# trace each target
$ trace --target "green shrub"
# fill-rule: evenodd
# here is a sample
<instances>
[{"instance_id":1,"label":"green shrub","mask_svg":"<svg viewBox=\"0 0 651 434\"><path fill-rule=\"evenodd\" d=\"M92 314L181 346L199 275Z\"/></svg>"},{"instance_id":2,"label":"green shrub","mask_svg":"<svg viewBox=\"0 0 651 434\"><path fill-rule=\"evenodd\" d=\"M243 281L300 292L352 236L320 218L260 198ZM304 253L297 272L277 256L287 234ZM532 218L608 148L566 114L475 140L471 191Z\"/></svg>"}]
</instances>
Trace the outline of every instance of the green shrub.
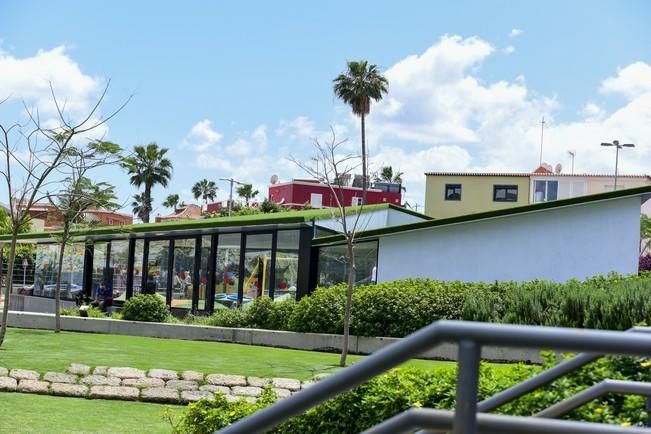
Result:
<instances>
[{"instance_id":1,"label":"green shrub","mask_svg":"<svg viewBox=\"0 0 651 434\"><path fill-rule=\"evenodd\" d=\"M345 293L346 289L345 285L338 285L328 288L319 288L311 296L302 298L296 305L289 318L289 329L292 331L338 334L343 332L343 317L345 302Z\"/></svg>"},{"instance_id":2,"label":"green shrub","mask_svg":"<svg viewBox=\"0 0 651 434\"><path fill-rule=\"evenodd\" d=\"M61 308L60 311L60 315L63 316L80 316L80 313L79 308L75 308L77 307L73 308Z\"/></svg>"},{"instance_id":3,"label":"green shrub","mask_svg":"<svg viewBox=\"0 0 651 434\"><path fill-rule=\"evenodd\" d=\"M122 311L122 315L124 320L152 322L164 322L170 315L169 309L166 304L165 300L161 297L157 295L137 295L125 301Z\"/></svg>"},{"instance_id":4,"label":"green shrub","mask_svg":"<svg viewBox=\"0 0 651 434\"><path fill-rule=\"evenodd\" d=\"M242 309L219 309L214 312L206 321L206 325L225 327L233 327L238 328L246 326L245 311Z\"/></svg>"}]
</instances>

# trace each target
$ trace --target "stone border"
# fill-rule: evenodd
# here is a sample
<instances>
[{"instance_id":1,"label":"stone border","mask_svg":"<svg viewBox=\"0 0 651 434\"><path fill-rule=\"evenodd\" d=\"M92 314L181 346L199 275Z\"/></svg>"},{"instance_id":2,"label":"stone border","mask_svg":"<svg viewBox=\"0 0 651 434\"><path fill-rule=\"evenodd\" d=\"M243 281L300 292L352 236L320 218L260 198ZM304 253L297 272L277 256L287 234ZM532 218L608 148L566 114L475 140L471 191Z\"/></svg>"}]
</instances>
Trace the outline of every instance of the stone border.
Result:
<instances>
[{"instance_id":1,"label":"stone border","mask_svg":"<svg viewBox=\"0 0 651 434\"><path fill-rule=\"evenodd\" d=\"M343 336L339 335L240 328L231 328L195 325L164 323L154 323L96 318L86 318L67 316L61 316L62 329L68 331L189 340L224 342L315 351L341 351L343 344ZM542 363L538 350L501 347L482 347L482 358L491 361ZM30 329L54 329L54 315L41 313L9 311L9 326ZM370 354L400 340L400 338L349 336L349 352L353 354ZM442 344L422 354L420 358L457 361L457 344Z\"/></svg>"},{"instance_id":2,"label":"stone border","mask_svg":"<svg viewBox=\"0 0 651 434\"><path fill-rule=\"evenodd\" d=\"M0 367L0 392L16 392L44 394L67 397L77 397L95 399L134 400L159 403L176 404L186 404L203 399L214 399L219 394L229 401L243 400L254 403L266 387L270 387L279 400L312 385L318 379L305 381L288 378L262 378L249 376L218 374L207 374L195 371L184 371L180 373L165 369L151 369L147 371L129 367L114 367L98 366L93 368L80 364L71 364L64 373L48 372L42 374L32 370Z\"/></svg>"}]
</instances>

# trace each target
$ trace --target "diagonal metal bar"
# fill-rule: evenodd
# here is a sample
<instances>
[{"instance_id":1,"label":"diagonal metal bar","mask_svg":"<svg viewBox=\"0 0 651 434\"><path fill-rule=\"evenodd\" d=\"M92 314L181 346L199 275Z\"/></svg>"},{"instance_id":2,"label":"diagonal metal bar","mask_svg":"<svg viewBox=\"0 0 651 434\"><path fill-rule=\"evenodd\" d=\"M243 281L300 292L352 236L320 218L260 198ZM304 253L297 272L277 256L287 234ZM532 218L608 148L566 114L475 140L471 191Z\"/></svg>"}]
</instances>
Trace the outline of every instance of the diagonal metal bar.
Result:
<instances>
[{"instance_id":1,"label":"diagonal metal bar","mask_svg":"<svg viewBox=\"0 0 651 434\"><path fill-rule=\"evenodd\" d=\"M651 383L613 380L605 380L584 390L564 400L545 409L534 415L535 417L554 418L564 415L581 406L593 400L609 393L626 394L630 394L646 396L651 396Z\"/></svg>"},{"instance_id":2,"label":"diagonal metal bar","mask_svg":"<svg viewBox=\"0 0 651 434\"><path fill-rule=\"evenodd\" d=\"M428 349L443 342L458 342L465 339L475 341L479 346L496 345L509 347L538 348L571 351L578 351L632 355L651 355L651 335L645 334L577 329L497 324L446 320L434 323L389 346L385 347L364 360L345 369L288 398L280 400L272 405L225 428L221 432L227 434L239 433L246 434L262 433L324 401L349 390L388 370L389 369L423 353Z\"/></svg>"},{"instance_id":3,"label":"diagonal metal bar","mask_svg":"<svg viewBox=\"0 0 651 434\"><path fill-rule=\"evenodd\" d=\"M481 412L477 416L478 433L523 434L639 434L651 434L651 429L636 427L625 427L614 425L572 421L564 421L552 419L486 414ZM444 432L452 428L454 417L454 413L450 411L427 409L410 409L385 421L366 431L362 434L401 434L411 433L418 429L426 429L428 433L437 432Z\"/></svg>"}]
</instances>

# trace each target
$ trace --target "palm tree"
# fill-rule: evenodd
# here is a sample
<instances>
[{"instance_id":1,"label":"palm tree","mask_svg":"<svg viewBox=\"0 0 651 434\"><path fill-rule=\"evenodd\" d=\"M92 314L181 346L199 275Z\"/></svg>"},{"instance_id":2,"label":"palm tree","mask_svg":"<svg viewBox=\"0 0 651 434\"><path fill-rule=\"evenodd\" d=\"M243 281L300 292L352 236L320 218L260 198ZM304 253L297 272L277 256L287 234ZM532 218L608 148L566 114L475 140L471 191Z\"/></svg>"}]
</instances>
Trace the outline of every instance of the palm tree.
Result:
<instances>
[{"instance_id":1,"label":"palm tree","mask_svg":"<svg viewBox=\"0 0 651 434\"><path fill-rule=\"evenodd\" d=\"M167 196L165 200L162 204L164 207L173 209L175 212L178 206L179 206L180 198L178 194L171 194Z\"/></svg>"},{"instance_id":2,"label":"palm tree","mask_svg":"<svg viewBox=\"0 0 651 434\"><path fill-rule=\"evenodd\" d=\"M380 175L376 177L376 181L385 182L402 184L402 175L404 175L404 172L398 171L394 176L392 166L385 166L381 168Z\"/></svg>"},{"instance_id":3,"label":"palm tree","mask_svg":"<svg viewBox=\"0 0 651 434\"><path fill-rule=\"evenodd\" d=\"M209 181L205 178L195 183L192 188L192 192L195 199L203 198L202 199L207 206L209 200L214 200L216 196L218 188L214 181ZM203 203L202 205L202 211L203 209Z\"/></svg>"},{"instance_id":4,"label":"palm tree","mask_svg":"<svg viewBox=\"0 0 651 434\"><path fill-rule=\"evenodd\" d=\"M146 146L135 146L133 155L125 159L122 164L131 176L130 183L136 187L140 187L144 185L144 191L141 195L142 203L141 201L142 208L139 216L143 222L148 223L152 209L152 204L151 191L153 186L158 185L166 188L171 178L173 169L171 161L165 155L169 149L159 147L154 141Z\"/></svg>"},{"instance_id":5,"label":"palm tree","mask_svg":"<svg viewBox=\"0 0 651 434\"><path fill-rule=\"evenodd\" d=\"M387 92L388 84L388 80L383 76L379 72L376 65L369 65L366 60L347 62L347 71L334 79L334 94L345 103L351 106L354 114L361 117L361 141L362 149L363 203L366 204L366 194L368 186L367 171L365 133L365 118L370 112L371 100L376 101L380 101Z\"/></svg>"},{"instance_id":6,"label":"palm tree","mask_svg":"<svg viewBox=\"0 0 651 434\"><path fill-rule=\"evenodd\" d=\"M144 193L138 193L133 196L133 200L131 204L133 213L144 222L145 202ZM149 204L151 207L151 199Z\"/></svg>"},{"instance_id":7,"label":"palm tree","mask_svg":"<svg viewBox=\"0 0 651 434\"><path fill-rule=\"evenodd\" d=\"M257 190L253 190L253 188L252 184L245 184L238 187L237 192L239 196L245 199L246 207L247 205L248 208L250 199L254 198L260 192Z\"/></svg>"}]
</instances>

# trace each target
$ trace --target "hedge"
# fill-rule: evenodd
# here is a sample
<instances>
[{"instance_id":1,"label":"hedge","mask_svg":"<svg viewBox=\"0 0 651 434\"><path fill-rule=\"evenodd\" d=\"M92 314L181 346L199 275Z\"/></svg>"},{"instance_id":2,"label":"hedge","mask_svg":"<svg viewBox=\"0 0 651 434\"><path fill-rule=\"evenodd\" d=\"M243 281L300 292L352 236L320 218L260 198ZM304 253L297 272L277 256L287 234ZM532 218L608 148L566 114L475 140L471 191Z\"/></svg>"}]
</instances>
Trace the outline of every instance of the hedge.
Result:
<instances>
[{"instance_id":1,"label":"hedge","mask_svg":"<svg viewBox=\"0 0 651 434\"><path fill-rule=\"evenodd\" d=\"M397 368L344 394L338 396L290 420L271 432L278 434L291 433L358 433L408 408L421 407L444 409L453 409L455 404L455 370L422 371L411 368ZM603 358L539 390L497 409L496 413L529 416L586 388L606 378L623 380L650 381L651 377L646 360L639 358ZM190 405L181 418L172 421L173 431L178 434L206 434L217 430L270 404L274 395L269 389L255 405L244 401L228 402L222 397L217 397L213 402L205 400ZM615 395L611 394L589 403L569 414L567 418L593 422L644 426L647 421L644 397ZM515 365L509 368L482 365L480 372L479 401L516 384L557 362L552 354L544 354L545 363L543 368L535 366Z\"/></svg>"},{"instance_id":2,"label":"hedge","mask_svg":"<svg viewBox=\"0 0 651 434\"><path fill-rule=\"evenodd\" d=\"M548 281L475 283L450 282L427 279L406 279L372 285L359 286L354 290L351 320L351 334L361 336L403 337L439 319L465 320L581 328L624 330L642 322L651 323L651 274L626 277L614 275L593 278L583 281L573 280L563 284ZM297 302L290 301L274 302L265 296L239 310L220 310L201 323L218 326L261 328L305 332L341 334L343 330L343 317L346 285L338 285L328 288L319 288L311 295Z\"/></svg>"}]
</instances>

